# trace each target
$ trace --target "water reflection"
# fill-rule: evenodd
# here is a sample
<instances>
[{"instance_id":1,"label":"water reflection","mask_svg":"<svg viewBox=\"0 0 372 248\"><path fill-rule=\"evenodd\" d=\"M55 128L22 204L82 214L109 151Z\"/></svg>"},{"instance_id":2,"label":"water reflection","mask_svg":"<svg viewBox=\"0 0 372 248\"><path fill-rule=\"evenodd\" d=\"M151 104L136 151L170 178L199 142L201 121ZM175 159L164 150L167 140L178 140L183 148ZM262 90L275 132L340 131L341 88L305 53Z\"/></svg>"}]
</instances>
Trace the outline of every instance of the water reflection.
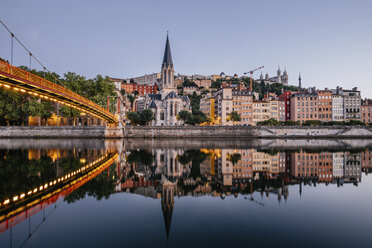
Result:
<instances>
[{"instance_id":1,"label":"water reflection","mask_svg":"<svg viewBox=\"0 0 372 248\"><path fill-rule=\"evenodd\" d=\"M250 147L246 148L205 148L201 147L177 148L145 146L137 149L129 146L113 149L104 147L98 148L76 148L26 149L0 149L0 235L7 233L11 247L14 234L11 229L21 222L39 222L32 228L29 224L26 237L16 247L23 247L38 229L58 207L59 201L68 204L79 202L88 197L93 197L98 200L107 200L114 194L136 195L158 200L163 218L163 225L167 240L172 234L172 217L176 206L177 198L209 196L221 199L240 196L258 206L264 207L268 198L275 198L279 206L288 200L294 192L289 189L294 186L300 195L304 194L303 188L316 186L322 184L337 188L348 184L358 187L362 182L362 173L367 174L372 171L371 153L370 149L336 149L328 150L324 148L287 150L282 148L259 149ZM38 214L42 216L37 221L31 219Z\"/></svg>"},{"instance_id":2,"label":"water reflection","mask_svg":"<svg viewBox=\"0 0 372 248\"><path fill-rule=\"evenodd\" d=\"M372 170L371 155L370 150L360 151L325 151L301 149L297 151L292 151L245 149L205 149L193 150L171 149L160 149L144 150L139 149L127 152L126 160L123 164L119 190L155 198L161 198L161 203L167 237L169 236L173 210L175 203L175 197L192 196L196 197L206 195L224 198L230 195L236 196L239 194L246 195L246 198L264 207L262 200L253 198L254 191L260 192L261 197L268 198L270 194L276 195L279 205L282 200L286 201L289 196L289 185L299 184L299 194L302 195L302 185L316 186L318 184L333 184L339 187L346 183L351 183L357 186L361 182L362 172L368 173Z\"/></svg>"}]
</instances>

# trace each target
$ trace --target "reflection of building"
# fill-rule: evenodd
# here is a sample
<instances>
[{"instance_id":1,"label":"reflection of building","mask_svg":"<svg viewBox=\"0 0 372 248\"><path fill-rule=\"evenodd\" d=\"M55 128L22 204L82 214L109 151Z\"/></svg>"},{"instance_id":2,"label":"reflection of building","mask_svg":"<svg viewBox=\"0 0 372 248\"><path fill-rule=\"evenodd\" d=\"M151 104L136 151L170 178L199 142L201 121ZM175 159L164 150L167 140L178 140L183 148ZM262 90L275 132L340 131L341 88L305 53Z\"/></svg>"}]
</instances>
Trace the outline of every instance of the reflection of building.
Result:
<instances>
[{"instance_id":1,"label":"reflection of building","mask_svg":"<svg viewBox=\"0 0 372 248\"><path fill-rule=\"evenodd\" d=\"M333 155L333 178L335 179L342 178L344 175L344 152L334 152Z\"/></svg>"},{"instance_id":2,"label":"reflection of building","mask_svg":"<svg viewBox=\"0 0 372 248\"><path fill-rule=\"evenodd\" d=\"M162 196L161 203L163 215L164 222L167 236L167 239L169 236L170 228L171 224L172 216L174 205L174 197L176 190L176 184L173 183L168 181L166 181L162 183Z\"/></svg>"},{"instance_id":3,"label":"reflection of building","mask_svg":"<svg viewBox=\"0 0 372 248\"><path fill-rule=\"evenodd\" d=\"M291 153L291 173L294 178L317 178L318 176L318 163L319 155L315 153L308 153L304 151L300 151L302 152Z\"/></svg>"},{"instance_id":4,"label":"reflection of building","mask_svg":"<svg viewBox=\"0 0 372 248\"><path fill-rule=\"evenodd\" d=\"M249 195L247 199L258 204L263 204L255 199L254 192L259 192L263 198L276 197L279 203L288 198L291 185L298 185L299 195L303 193L302 188L321 183L342 185L346 183L357 183L361 181L361 164L365 167L369 166L371 154L368 150L363 153L335 152L304 150L288 153L278 150L257 150L252 148L246 149L205 149L195 150L171 149L155 149L150 152L154 158L151 167L155 168L155 174L151 179L149 173L132 173L134 176L126 178L121 190L129 190L133 193L154 198L161 198L161 204L167 237L170 234L172 215L175 204L175 197L208 195L223 198L238 194ZM140 168L144 172L149 171L150 168Z\"/></svg>"},{"instance_id":5,"label":"reflection of building","mask_svg":"<svg viewBox=\"0 0 372 248\"><path fill-rule=\"evenodd\" d=\"M362 158L361 163L362 171L366 173L367 175L370 172L372 172L372 151L368 149L367 149L361 153Z\"/></svg>"},{"instance_id":6,"label":"reflection of building","mask_svg":"<svg viewBox=\"0 0 372 248\"><path fill-rule=\"evenodd\" d=\"M361 180L361 154L359 153L352 153L349 152L345 153L345 161L344 174L345 180L349 180L353 182L360 182Z\"/></svg>"}]
</instances>

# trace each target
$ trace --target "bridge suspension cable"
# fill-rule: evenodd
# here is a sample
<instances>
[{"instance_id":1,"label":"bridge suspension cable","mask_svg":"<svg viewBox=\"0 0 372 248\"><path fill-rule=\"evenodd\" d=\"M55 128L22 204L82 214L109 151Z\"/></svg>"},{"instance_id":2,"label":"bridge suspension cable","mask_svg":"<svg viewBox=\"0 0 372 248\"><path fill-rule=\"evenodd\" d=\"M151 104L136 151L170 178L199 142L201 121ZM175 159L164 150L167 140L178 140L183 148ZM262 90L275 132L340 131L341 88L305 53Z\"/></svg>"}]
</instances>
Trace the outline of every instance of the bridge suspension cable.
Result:
<instances>
[{"instance_id":1,"label":"bridge suspension cable","mask_svg":"<svg viewBox=\"0 0 372 248\"><path fill-rule=\"evenodd\" d=\"M59 79L42 64L31 52L14 34L5 24L0 18L0 22L10 34L11 36L11 65L13 65L13 40L15 39L28 53L30 57L30 67L31 65L31 58L33 57L38 64L42 67L44 71L46 71L61 85L65 87L66 87ZM31 71L31 68L30 69Z\"/></svg>"}]
</instances>

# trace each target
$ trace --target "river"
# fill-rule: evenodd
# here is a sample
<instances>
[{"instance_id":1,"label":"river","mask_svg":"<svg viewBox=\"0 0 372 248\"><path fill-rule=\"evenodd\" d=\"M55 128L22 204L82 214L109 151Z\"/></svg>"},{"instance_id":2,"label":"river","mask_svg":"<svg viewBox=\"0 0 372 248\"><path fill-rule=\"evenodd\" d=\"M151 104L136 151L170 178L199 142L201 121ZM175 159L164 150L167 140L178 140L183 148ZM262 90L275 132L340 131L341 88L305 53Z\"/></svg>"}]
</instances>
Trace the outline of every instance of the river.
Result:
<instances>
[{"instance_id":1,"label":"river","mask_svg":"<svg viewBox=\"0 0 372 248\"><path fill-rule=\"evenodd\" d=\"M0 247L249 247L369 247L372 224L372 160L370 140L280 140L234 139L162 139L158 140L142 139L111 140L95 139L66 140L62 139L8 139L2 139L0 145Z\"/></svg>"}]
</instances>

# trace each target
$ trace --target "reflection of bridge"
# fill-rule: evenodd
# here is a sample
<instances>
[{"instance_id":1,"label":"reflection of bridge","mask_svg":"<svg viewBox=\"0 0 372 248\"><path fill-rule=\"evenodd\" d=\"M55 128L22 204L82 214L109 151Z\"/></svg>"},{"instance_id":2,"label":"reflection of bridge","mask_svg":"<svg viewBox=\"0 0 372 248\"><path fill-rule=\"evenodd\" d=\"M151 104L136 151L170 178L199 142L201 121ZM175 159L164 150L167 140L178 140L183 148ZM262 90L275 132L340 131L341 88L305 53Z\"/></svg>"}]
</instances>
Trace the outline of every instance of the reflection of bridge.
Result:
<instances>
[{"instance_id":1,"label":"reflection of bridge","mask_svg":"<svg viewBox=\"0 0 372 248\"><path fill-rule=\"evenodd\" d=\"M27 94L51 101L60 103L72 108L82 111L101 119L105 120L109 123L118 123L118 119L112 114L97 104L61 86L44 79L33 74L13 66L6 62L0 61L0 86L25 94Z\"/></svg>"},{"instance_id":2,"label":"reflection of bridge","mask_svg":"<svg viewBox=\"0 0 372 248\"><path fill-rule=\"evenodd\" d=\"M68 174L44 184L29 190L30 191L11 197L0 204L0 232L1 233L23 221L61 199L80 187L98 175L104 170L108 168L118 157L118 153L106 154L92 162Z\"/></svg>"}]
</instances>

